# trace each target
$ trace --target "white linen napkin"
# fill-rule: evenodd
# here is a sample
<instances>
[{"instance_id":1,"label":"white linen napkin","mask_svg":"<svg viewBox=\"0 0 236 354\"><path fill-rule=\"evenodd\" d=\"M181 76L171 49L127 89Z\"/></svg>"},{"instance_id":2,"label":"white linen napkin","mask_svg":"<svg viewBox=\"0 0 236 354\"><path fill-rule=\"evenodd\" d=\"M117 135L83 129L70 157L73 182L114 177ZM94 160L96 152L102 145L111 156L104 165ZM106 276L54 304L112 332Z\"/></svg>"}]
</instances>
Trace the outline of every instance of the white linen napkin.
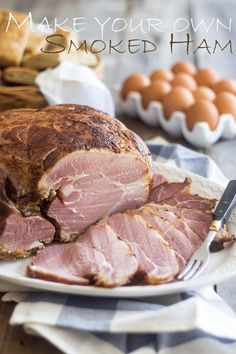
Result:
<instances>
[{"instance_id":1,"label":"white linen napkin","mask_svg":"<svg viewBox=\"0 0 236 354\"><path fill-rule=\"evenodd\" d=\"M89 106L103 111L114 117L114 105L111 93L104 83L98 79L93 70L85 66L73 63L69 61L64 61L54 69L47 69L39 74L36 79L36 83L47 101L49 105L61 104L66 103L87 105Z\"/></svg>"},{"instance_id":2,"label":"white linen napkin","mask_svg":"<svg viewBox=\"0 0 236 354\"><path fill-rule=\"evenodd\" d=\"M3 300L19 302L9 322L13 325L23 325L27 333L42 336L53 344L63 352L68 354L91 353L103 354L144 353L172 353L181 354L198 353L209 354L209 347L214 348L214 353L226 352L230 354L234 354L236 349L236 334L235 330L236 318L234 313L214 291L210 286L199 291L153 298L139 299L105 299L49 293L10 293L5 295Z\"/></svg>"}]
</instances>

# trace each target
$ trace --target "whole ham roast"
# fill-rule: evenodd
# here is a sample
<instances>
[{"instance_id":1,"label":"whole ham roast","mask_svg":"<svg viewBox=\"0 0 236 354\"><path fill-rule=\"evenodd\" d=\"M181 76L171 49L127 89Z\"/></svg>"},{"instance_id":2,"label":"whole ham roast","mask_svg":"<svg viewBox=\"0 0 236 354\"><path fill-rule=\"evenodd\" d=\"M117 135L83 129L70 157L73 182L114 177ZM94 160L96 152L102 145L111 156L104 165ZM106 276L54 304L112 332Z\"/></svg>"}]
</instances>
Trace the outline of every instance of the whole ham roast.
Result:
<instances>
[{"instance_id":1,"label":"whole ham roast","mask_svg":"<svg viewBox=\"0 0 236 354\"><path fill-rule=\"evenodd\" d=\"M27 269L27 276L71 284L110 287L132 284L158 284L173 281L197 248L202 244L212 220L212 212L216 201L191 194L191 180L170 183L161 175L153 175L150 154L144 142L134 133L129 130L119 121L111 118L104 113L85 106L73 105L58 105L39 110L29 109L12 110L0 114L0 258L24 257L37 250ZM215 239L218 249L226 242L231 242L232 238L225 228L222 228Z\"/></svg>"},{"instance_id":2,"label":"whole ham roast","mask_svg":"<svg viewBox=\"0 0 236 354\"><path fill-rule=\"evenodd\" d=\"M0 114L0 258L7 258L25 256L51 242L55 238L61 241L70 241L102 217L118 212L137 207L145 203L149 195L150 183L152 179L152 170L150 154L146 146L138 136L129 130L119 121L110 117L104 113L86 106L74 105L57 105L38 110L32 109L22 109L6 111Z\"/></svg>"}]
</instances>

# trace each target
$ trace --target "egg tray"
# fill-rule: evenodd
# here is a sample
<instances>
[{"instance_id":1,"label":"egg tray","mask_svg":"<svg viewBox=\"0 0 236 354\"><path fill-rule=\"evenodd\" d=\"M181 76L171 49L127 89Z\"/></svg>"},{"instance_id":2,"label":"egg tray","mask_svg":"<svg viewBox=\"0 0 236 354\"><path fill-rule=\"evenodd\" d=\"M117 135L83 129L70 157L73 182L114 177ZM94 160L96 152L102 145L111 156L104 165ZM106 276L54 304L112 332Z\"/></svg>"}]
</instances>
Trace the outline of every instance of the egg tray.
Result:
<instances>
[{"instance_id":1,"label":"egg tray","mask_svg":"<svg viewBox=\"0 0 236 354\"><path fill-rule=\"evenodd\" d=\"M220 115L218 124L215 130L213 132L206 122L196 122L192 131L187 128L185 113L179 111L173 112L169 119L164 118L163 107L160 102L154 101L150 103L147 109L144 109L142 103L142 97L140 93L136 92L130 92L126 100L124 100L119 96L119 107L121 111L131 116L136 117L138 116L142 121L151 127L156 127L161 126L161 128L171 136L177 138L183 137L191 144L200 148L206 148L217 142L220 138L227 139L233 139L236 135L236 122L234 118L231 114L224 114Z\"/></svg>"}]
</instances>

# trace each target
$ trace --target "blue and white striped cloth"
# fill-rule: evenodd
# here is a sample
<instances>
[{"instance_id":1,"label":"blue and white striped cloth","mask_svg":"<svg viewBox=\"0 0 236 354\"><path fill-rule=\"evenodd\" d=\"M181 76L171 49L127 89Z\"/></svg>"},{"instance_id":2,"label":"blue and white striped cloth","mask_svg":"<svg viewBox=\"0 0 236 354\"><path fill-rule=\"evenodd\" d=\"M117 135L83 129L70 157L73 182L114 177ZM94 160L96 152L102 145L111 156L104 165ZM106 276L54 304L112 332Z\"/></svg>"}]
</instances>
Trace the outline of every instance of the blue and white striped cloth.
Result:
<instances>
[{"instance_id":1,"label":"blue and white striped cloth","mask_svg":"<svg viewBox=\"0 0 236 354\"><path fill-rule=\"evenodd\" d=\"M61 294L23 291L9 292L3 297L3 301L14 301L18 303L15 308L10 321L12 325L23 325L27 333L40 335L49 341L65 353L72 354L132 354L207 354L236 353L236 317L233 311L210 286L201 290L159 297L136 299L119 299L99 298ZM154 157L161 162L165 161L170 164L174 164L182 168L199 174L221 183L225 183L226 179L211 159L178 145L159 145L153 144L149 145Z\"/></svg>"}]
</instances>

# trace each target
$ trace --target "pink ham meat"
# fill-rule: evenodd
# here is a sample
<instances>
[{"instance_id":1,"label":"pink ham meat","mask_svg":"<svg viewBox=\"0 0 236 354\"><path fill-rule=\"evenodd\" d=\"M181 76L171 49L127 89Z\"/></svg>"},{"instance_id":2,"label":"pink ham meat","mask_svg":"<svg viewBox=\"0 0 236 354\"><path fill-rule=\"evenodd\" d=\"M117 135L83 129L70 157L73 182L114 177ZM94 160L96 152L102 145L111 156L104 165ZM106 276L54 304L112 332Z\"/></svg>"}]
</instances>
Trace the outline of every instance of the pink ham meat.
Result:
<instances>
[{"instance_id":1,"label":"pink ham meat","mask_svg":"<svg viewBox=\"0 0 236 354\"><path fill-rule=\"evenodd\" d=\"M166 182L167 182L167 180L163 175L159 174L154 174L153 179L152 185L152 189L153 189Z\"/></svg>"},{"instance_id":2,"label":"pink ham meat","mask_svg":"<svg viewBox=\"0 0 236 354\"><path fill-rule=\"evenodd\" d=\"M144 277L143 282L149 284L158 284L164 282L171 281L178 272L179 270L179 266L175 254L157 231L147 226L144 219L138 215L130 215L126 213L120 213L111 216L107 220L108 223L113 229L119 238L127 243L134 254L138 262L138 273Z\"/></svg>"},{"instance_id":3,"label":"pink ham meat","mask_svg":"<svg viewBox=\"0 0 236 354\"><path fill-rule=\"evenodd\" d=\"M131 253L129 247L119 239L112 229L107 225L94 225L87 230L76 242L65 244L54 244L37 253L37 256L33 258L32 263L28 268L28 275L34 277L71 284L84 285L92 284L96 286L111 287L127 284L137 270L137 260Z\"/></svg>"},{"instance_id":4,"label":"pink ham meat","mask_svg":"<svg viewBox=\"0 0 236 354\"><path fill-rule=\"evenodd\" d=\"M160 182L155 188L151 190L148 201L154 204L157 213L158 211L158 215L172 223L177 229L181 231L196 244L196 247L199 247L199 239L204 240L207 235L209 227L212 221L212 211L215 207L216 201L215 199L208 199L195 194L191 194L190 190L191 188L191 180L186 178L183 182L175 182L169 183L165 180L162 184L161 178L158 178ZM232 236L227 231L225 227L220 230L215 240L217 242L228 242L232 241Z\"/></svg>"},{"instance_id":5,"label":"pink ham meat","mask_svg":"<svg viewBox=\"0 0 236 354\"><path fill-rule=\"evenodd\" d=\"M194 246L196 248L200 246L202 242L202 240L199 235L194 232L188 224L185 219L184 219L177 214L176 216L175 211L176 210L173 210L171 206L167 205L161 205L155 204L151 203L153 204L148 204L148 206L156 216L157 216L170 224L176 229L183 233L189 240Z\"/></svg>"},{"instance_id":6,"label":"pink ham meat","mask_svg":"<svg viewBox=\"0 0 236 354\"><path fill-rule=\"evenodd\" d=\"M212 199L204 198L200 196L195 194L185 193L181 193L177 195L163 201L164 202L170 205L172 205L176 207L185 208L195 210L200 210L204 212L211 212L216 204L216 200Z\"/></svg>"},{"instance_id":7,"label":"pink ham meat","mask_svg":"<svg viewBox=\"0 0 236 354\"><path fill-rule=\"evenodd\" d=\"M19 255L22 257L26 256L36 249L44 247L44 245L52 242L55 230L52 224L42 217L38 215L34 215L27 217L23 216L20 212L9 199L7 196L5 183L6 179L4 172L0 170L0 235L0 258L5 258L6 252L9 259L10 258L14 258Z\"/></svg>"},{"instance_id":8,"label":"pink ham meat","mask_svg":"<svg viewBox=\"0 0 236 354\"><path fill-rule=\"evenodd\" d=\"M204 212L211 212L216 204L216 199L211 199L205 198L195 194L190 193L191 186L191 182L189 179L185 179L184 182L174 182L172 183L164 182L160 184L156 187L151 190L149 197L149 202L157 203L158 204L163 203L175 206L175 207L186 208L196 210L200 210Z\"/></svg>"},{"instance_id":9,"label":"pink ham meat","mask_svg":"<svg viewBox=\"0 0 236 354\"><path fill-rule=\"evenodd\" d=\"M182 193L189 192L190 192L191 185L191 181L190 180L186 178L183 182L176 182L168 183L170 182L166 181L163 183L159 183L156 187L151 190L149 196L148 200L149 202L160 203L176 196Z\"/></svg>"},{"instance_id":10,"label":"pink ham meat","mask_svg":"<svg viewBox=\"0 0 236 354\"><path fill-rule=\"evenodd\" d=\"M170 248L174 250L177 256L179 263L180 268L182 269L190 258L193 253L196 249L195 242L194 243L182 232L172 224L166 220L161 218L152 206L148 205L139 209L138 214L143 217L147 225L158 231L161 237L168 243Z\"/></svg>"},{"instance_id":11,"label":"pink ham meat","mask_svg":"<svg viewBox=\"0 0 236 354\"><path fill-rule=\"evenodd\" d=\"M163 206L168 210L171 210L176 216L184 220L187 225L191 228L193 232L199 236L203 241L208 233L208 229L212 221L212 215L208 214L205 213L200 210L193 210L185 208L180 208L171 206L171 207L167 204Z\"/></svg>"},{"instance_id":12,"label":"pink ham meat","mask_svg":"<svg viewBox=\"0 0 236 354\"><path fill-rule=\"evenodd\" d=\"M212 220L212 215L208 209L216 202L198 196L192 195L187 190L190 186L188 179L181 183L168 183L159 178L160 193L155 195L159 201L146 204L138 208L113 214L100 220L97 224L90 226L75 242L64 245L53 245L37 253L28 269L28 276L73 284L93 284L97 286L110 287L121 285L141 283L142 284L159 284L172 281L190 258L193 253L202 243L208 231L209 226ZM225 230L221 230L218 236L220 243L232 240L231 235ZM187 207L183 207L181 203L177 203L177 206L171 205L173 199L180 201L183 195L187 195ZM193 199L203 207L198 210L191 208ZM78 194L75 199L78 200Z\"/></svg>"},{"instance_id":13,"label":"pink ham meat","mask_svg":"<svg viewBox=\"0 0 236 354\"><path fill-rule=\"evenodd\" d=\"M121 240L111 227L107 224L97 224L90 227L78 240L79 244L82 244L95 249L98 251L103 253L107 261L111 264L112 270L110 275L105 273L96 275L95 284L102 286L112 286L123 285L129 282L129 281L135 273L137 269L138 265L137 261L127 244Z\"/></svg>"},{"instance_id":14,"label":"pink ham meat","mask_svg":"<svg viewBox=\"0 0 236 354\"><path fill-rule=\"evenodd\" d=\"M40 183L40 188L45 188L45 185L60 191L49 207L47 214L50 218L54 219L61 229L61 239L65 241L69 240L73 235L77 235L83 231L89 226L104 216L140 205L147 199L148 183L146 177L147 167L145 163L130 154L116 154L111 152L101 151L91 151L89 152L74 152L55 165L47 175Z\"/></svg>"},{"instance_id":15,"label":"pink ham meat","mask_svg":"<svg viewBox=\"0 0 236 354\"><path fill-rule=\"evenodd\" d=\"M59 244L56 243L49 246L45 249L37 252L37 257L32 258L32 263L27 270L27 275L34 278L39 278L62 283L77 285L90 285L90 278L94 276L98 270L110 273L111 268L102 253L95 250L93 248L84 246L77 243Z\"/></svg>"},{"instance_id":16,"label":"pink ham meat","mask_svg":"<svg viewBox=\"0 0 236 354\"><path fill-rule=\"evenodd\" d=\"M190 229L202 239L200 240L204 240L208 233L208 230L210 225L213 220L213 218L212 214L204 213L203 211L199 210L193 210L186 208L181 208L170 206L167 204L162 206L167 209L165 210L170 210L174 212L177 217L183 219ZM232 235L226 230L225 225L218 233L215 239L216 242L228 242L232 241Z\"/></svg>"},{"instance_id":17,"label":"pink ham meat","mask_svg":"<svg viewBox=\"0 0 236 354\"><path fill-rule=\"evenodd\" d=\"M1 232L0 247L0 259L3 252L5 259L5 253L7 252L9 258L14 258L18 256L24 257L31 253L36 249L43 248L44 244L48 244L52 242L55 231L54 227L46 220L39 216L35 216L25 217L21 215L19 211L13 208L4 207L0 201L0 212L2 216L2 208L9 211L8 217L4 221L4 228ZM1 223L1 216L0 221Z\"/></svg>"}]
</instances>

